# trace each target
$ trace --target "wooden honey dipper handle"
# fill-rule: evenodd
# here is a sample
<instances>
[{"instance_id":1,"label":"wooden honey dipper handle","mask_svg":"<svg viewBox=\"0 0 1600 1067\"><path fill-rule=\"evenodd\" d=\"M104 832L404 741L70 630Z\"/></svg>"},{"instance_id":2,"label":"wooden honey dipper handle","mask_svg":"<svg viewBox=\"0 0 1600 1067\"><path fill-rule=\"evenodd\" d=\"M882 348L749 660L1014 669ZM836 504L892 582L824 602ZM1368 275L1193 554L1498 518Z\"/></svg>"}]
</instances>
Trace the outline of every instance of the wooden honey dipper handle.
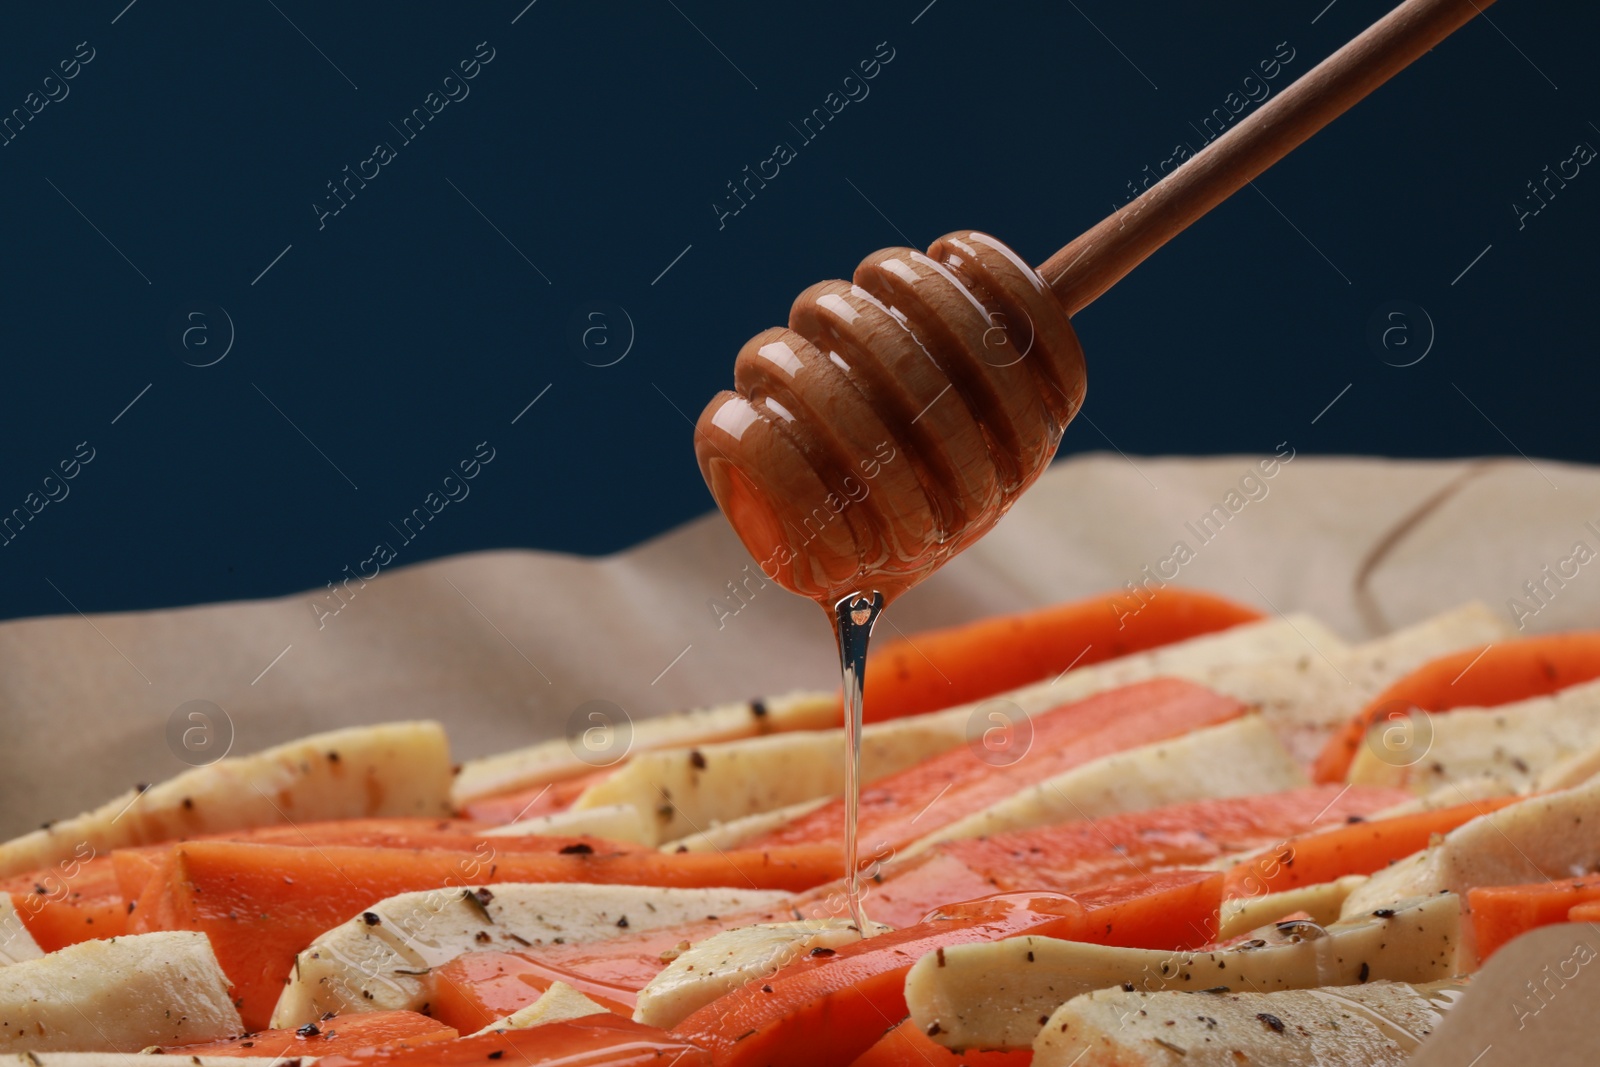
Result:
<instances>
[{"instance_id":1,"label":"wooden honey dipper handle","mask_svg":"<svg viewBox=\"0 0 1600 1067\"><path fill-rule=\"evenodd\" d=\"M1129 203L1056 252L1038 269L1069 315L1076 315L1156 250L1480 12L1495 0L1407 0Z\"/></svg>"}]
</instances>

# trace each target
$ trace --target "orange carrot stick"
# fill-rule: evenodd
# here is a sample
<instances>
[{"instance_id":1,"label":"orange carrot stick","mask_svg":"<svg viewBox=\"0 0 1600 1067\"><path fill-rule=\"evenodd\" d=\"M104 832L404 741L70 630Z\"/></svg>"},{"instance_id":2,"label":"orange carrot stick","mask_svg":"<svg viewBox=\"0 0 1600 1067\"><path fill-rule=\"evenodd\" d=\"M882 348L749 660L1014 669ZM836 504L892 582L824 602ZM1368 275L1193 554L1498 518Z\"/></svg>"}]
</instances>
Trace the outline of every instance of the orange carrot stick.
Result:
<instances>
[{"instance_id":1,"label":"orange carrot stick","mask_svg":"<svg viewBox=\"0 0 1600 1067\"><path fill-rule=\"evenodd\" d=\"M1544 695L1600 676L1600 631L1586 631L1527 638L1471 648L1436 659L1400 679L1384 690L1330 739L1313 769L1317 781L1328 782L1342 781L1373 723L1413 708L1439 713L1460 707L1493 706Z\"/></svg>"},{"instance_id":2,"label":"orange carrot stick","mask_svg":"<svg viewBox=\"0 0 1600 1067\"><path fill-rule=\"evenodd\" d=\"M426 1042L415 1046L403 1041L347 1054L337 1054L317 1060L319 1067L477 1067L542 1064L594 1067L711 1067L712 1059L706 1052L663 1031L608 1013L520 1030L508 1030L443 1042Z\"/></svg>"},{"instance_id":3,"label":"orange carrot stick","mask_svg":"<svg viewBox=\"0 0 1600 1067\"><path fill-rule=\"evenodd\" d=\"M939 1045L930 1038L911 1020L907 1019L889 1032L852 1063L849 1067L1029 1067L1034 1056L1031 1049L1000 1051L966 1050L961 1052Z\"/></svg>"},{"instance_id":4,"label":"orange carrot stick","mask_svg":"<svg viewBox=\"0 0 1600 1067\"><path fill-rule=\"evenodd\" d=\"M1048 888L1064 892L1109 881L1132 878L1161 867L1202 866L1226 854L1274 844L1318 826L1332 827L1405 799L1405 792L1383 788L1319 786L1261 795L1210 799L1082 821L947 843L940 849L1004 889Z\"/></svg>"},{"instance_id":5,"label":"orange carrot stick","mask_svg":"<svg viewBox=\"0 0 1600 1067\"><path fill-rule=\"evenodd\" d=\"M468 818L495 825L567 811L579 796L591 786L610 777L614 768L606 768L567 779L530 786L504 794L469 801L460 812Z\"/></svg>"},{"instance_id":6,"label":"orange carrot stick","mask_svg":"<svg viewBox=\"0 0 1600 1067\"><path fill-rule=\"evenodd\" d=\"M0 891L10 890L19 915L40 947L48 952L89 939L115 937L127 932L128 903L137 901L169 846L154 845L115 850L111 853L0 881ZM206 835L196 840L219 840L316 848L332 845L469 852L480 847L506 853L557 853L578 844L606 852L650 852L641 846L583 837L526 836L487 838L480 824L463 820L376 818L312 822Z\"/></svg>"},{"instance_id":7,"label":"orange carrot stick","mask_svg":"<svg viewBox=\"0 0 1600 1067\"><path fill-rule=\"evenodd\" d=\"M1070 895L1086 908L1086 928L1080 940L1095 944L1165 950L1196 949L1211 942L1217 934L1224 875L1219 871L1195 870L1172 870L1155 872L1121 882L1075 891Z\"/></svg>"},{"instance_id":8,"label":"orange carrot stick","mask_svg":"<svg viewBox=\"0 0 1600 1067\"><path fill-rule=\"evenodd\" d=\"M1032 742L1026 749L992 762L965 745L870 784L862 793L860 805L860 839L866 852L897 848L1006 797L1027 786L1103 756L1231 720L1247 712L1244 704L1188 682L1174 679L1156 679L1092 696L1031 718ZM745 844L750 847L842 840L844 800L837 800L777 830Z\"/></svg>"},{"instance_id":9,"label":"orange carrot stick","mask_svg":"<svg viewBox=\"0 0 1600 1067\"><path fill-rule=\"evenodd\" d=\"M1567 921L1575 923L1595 923L1600 922L1600 900L1575 905L1568 914Z\"/></svg>"},{"instance_id":10,"label":"orange carrot stick","mask_svg":"<svg viewBox=\"0 0 1600 1067\"><path fill-rule=\"evenodd\" d=\"M865 711L866 721L877 721L946 708L1055 676L1070 666L1092 664L1260 619L1259 611L1208 593L1168 586L1153 592L1112 592L1087 599L917 634L884 643L868 662Z\"/></svg>"},{"instance_id":11,"label":"orange carrot stick","mask_svg":"<svg viewBox=\"0 0 1600 1067\"><path fill-rule=\"evenodd\" d=\"M341 1015L296 1029L266 1030L244 1034L237 1037L192 1045L157 1048L162 1053L191 1056L270 1057L274 1058L324 1056L351 1052L403 1040L412 1045L453 1040L459 1036L457 1030L427 1016L408 1011L382 1011Z\"/></svg>"},{"instance_id":12,"label":"orange carrot stick","mask_svg":"<svg viewBox=\"0 0 1600 1067\"><path fill-rule=\"evenodd\" d=\"M1510 886L1485 886L1468 889L1467 898L1479 960L1485 960L1506 943L1534 928L1569 921L1590 921L1582 917L1592 908L1600 915L1600 877L1591 875L1560 881ZM1583 912L1576 918L1572 917L1575 911Z\"/></svg>"},{"instance_id":13,"label":"orange carrot stick","mask_svg":"<svg viewBox=\"0 0 1600 1067\"><path fill-rule=\"evenodd\" d=\"M1257 896L1330 881L1349 874L1370 874L1427 846L1433 835L1448 833L1472 819L1527 798L1501 797L1390 818L1359 822L1293 837L1228 870L1225 896L1229 899Z\"/></svg>"}]
</instances>

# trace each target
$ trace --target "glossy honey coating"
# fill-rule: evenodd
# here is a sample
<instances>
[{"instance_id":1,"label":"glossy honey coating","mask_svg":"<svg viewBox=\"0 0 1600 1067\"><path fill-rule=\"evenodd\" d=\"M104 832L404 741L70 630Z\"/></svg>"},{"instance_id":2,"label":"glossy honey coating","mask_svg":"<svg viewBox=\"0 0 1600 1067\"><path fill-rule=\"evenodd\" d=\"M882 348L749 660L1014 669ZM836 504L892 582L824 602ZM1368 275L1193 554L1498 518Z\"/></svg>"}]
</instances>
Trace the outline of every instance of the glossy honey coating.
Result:
<instances>
[{"instance_id":1,"label":"glossy honey coating","mask_svg":"<svg viewBox=\"0 0 1600 1067\"><path fill-rule=\"evenodd\" d=\"M964 231L942 237L924 253L905 248L882 249L859 264L853 282L827 281L805 290L791 308L788 327L769 329L747 342L735 360L735 392L720 392L700 415L695 436L696 455L712 493L766 577L827 606L849 593L876 589L892 600L991 528L1052 458L1063 430L1082 404L1086 386L1083 353L1065 312L1039 275L1002 243L983 233Z\"/></svg>"}]
</instances>

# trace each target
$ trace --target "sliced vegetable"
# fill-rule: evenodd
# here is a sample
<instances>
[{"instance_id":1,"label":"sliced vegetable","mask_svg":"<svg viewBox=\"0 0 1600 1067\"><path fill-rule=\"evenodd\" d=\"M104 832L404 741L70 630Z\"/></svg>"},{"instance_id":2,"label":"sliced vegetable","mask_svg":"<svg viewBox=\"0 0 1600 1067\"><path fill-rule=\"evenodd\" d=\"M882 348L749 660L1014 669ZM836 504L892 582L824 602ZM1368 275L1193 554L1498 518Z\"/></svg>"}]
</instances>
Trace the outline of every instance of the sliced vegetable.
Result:
<instances>
[{"instance_id":1,"label":"sliced vegetable","mask_svg":"<svg viewBox=\"0 0 1600 1067\"><path fill-rule=\"evenodd\" d=\"M1171 739L1109 754L1028 786L976 812L949 823L918 839L907 851L914 853L937 843L1081 820L1095 820L1111 815L1212 798L1272 793L1305 785L1307 778L1259 715L1247 715L1228 722L1199 729Z\"/></svg>"},{"instance_id":2,"label":"sliced vegetable","mask_svg":"<svg viewBox=\"0 0 1600 1067\"><path fill-rule=\"evenodd\" d=\"M50 952L88 939L116 937L126 932L127 911L111 857L94 857L82 862L72 861L45 870L12 877L0 884L0 893L9 892L16 916L44 952Z\"/></svg>"},{"instance_id":3,"label":"sliced vegetable","mask_svg":"<svg viewBox=\"0 0 1600 1067\"><path fill-rule=\"evenodd\" d=\"M570 810L526 818L487 830L485 835L493 837L516 837L562 835L589 835L608 840L653 845L657 844L657 836L648 819L635 807L621 804L595 807L584 810Z\"/></svg>"},{"instance_id":4,"label":"sliced vegetable","mask_svg":"<svg viewBox=\"0 0 1600 1067\"><path fill-rule=\"evenodd\" d=\"M379 816L443 816L449 814L450 756L443 728L435 722L407 722L344 729L316 735L247 756L223 758L152 787L133 790L86 814L59 821L0 846L0 877L55 865L121 847L169 841L201 834L318 820Z\"/></svg>"},{"instance_id":5,"label":"sliced vegetable","mask_svg":"<svg viewBox=\"0 0 1600 1067\"><path fill-rule=\"evenodd\" d=\"M957 706L1059 674L1071 666L1093 664L1260 619L1256 610L1211 594L1169 586L1153 594L1136 596L1121 590L1083 600L931 631L884 643L868 662L865 712L870 722Z\"/></svg>"},{"instance_id":6,"label":"sliced vegetable","mask_svg":"<svg viewBox=\"0 0 1600 1067\"><path fill-rule=\"evenodd\" d=\"M703 1050L658 1030L609 1014L555 1022L530 1029L495 1030L449 1042L427 1042L414 1047L404 1044L393 1044L344 1055L332 1055L318 1061L318 1067L412 1067L482 1067L496 1060L506 1065L555 1064L596 1067L711 1067L712 1060Z\"/></svg>"},{"instance_id":7,"label":"sliced vegetable","mask_svg":"<svg viewBox=\"0 0 1600 1067\"><path fill-rule=\"evenodd\" d=\"M981 810L1024 787L1110 754L1237 718L1247 711L1241 703L1187 682L1161 678L1090 697L1029 719L1031 744L1014 754L1002 750L1000 758L984 759L965 745L882 779L862 791L860 809L860 839L867 851L901 847L944 825ZM767 846L842 839L844 803L840 799L751 844ZM1003 722L992 729L1021 729L1018 723ZM1010 744L1021 745L1020 734L1012 733Z\"/></svg>"},{"instance_id":8,"label":"sliced vegetable","mask_svg":"<svg viewBox=\"0 0 1600 1067\"><path fill-rule=\"evenodd\" d=\"M924 1033L913 1020L907 1019L886 1034L866 1052L854 1061L851 1067L1028 1067L1033 1057L1031 1049L1001 1051L969 1050L957 1051L938 1044Z\"/></svg>"},{"instance_id":9,"label":"sliced vegetable","mask_svg":"<svg viewBox=\"0 0 1600 1067\"><path fill-rule=\"evenodd\" d=\"M117 937L127 933L128 910L122 898L52 900L20 894L12 898L16 912L40 949L47 953L88 940Z\"/></svg>"},{"instance_id":10,"label":"sliced vegetable","mask_svg":"<svg viewBox=\"0 0 1600 1067\"><path fill-rule=\"evenodd\" d=\"M944 908L927 922L843 947L830 956L808 956L783 968L766 981L752 984L699 1010L670 1032L709 1050L721 1067L848 1064L871 1047L906 1015L905 976L917 959L965 943L996 940L1025 933L1071 937L1083 932L1085 909L1070 897L1047 894L1011 894Z\"/></svg>"},{"instance_id":11,"label":"sliced vegetable","mask_svg":"<svg viewBox=\"0 0 1600 1067\"><path fill-rule=\"evenodd\" d=\"M1326 927L1290 926L1234 948L1207 952L1177 953L1113 947L1035 936L949 947L942 958L924 957L910 970L904 987L912 1019L937 1042L951 1047L1026 1048L1034 1042L1051 1013L1077 995L1112 986L1143 991L1178 990L1199 994L1238 991L1269 992L1337 985L1354 986L1381 979L1432 981L1454 974L1459 927L1459 900L1449 895L1418 900L1389 914Z\"/></svg>"},{"instance_id":12,"label":"sliced vegetable","mask_svg":"<svg viewBox=\"0 0 1600 1067\"><path fill-rule=\"evenodd\" d=\"M732 702L629 723L625 740L615 733L623 726L609 721L602 710L574 724L582 730L576 737L556 739L467 762L458 772L450 794L456 807L470 810L489 800L526 792L530 797L549 782L559 789L573 778L604 775L607 769L595 770L595 762L610 762L610 749L635 753L796 730L819 729L839 724L838 701L828 693L792 692L761 700Z\"/></svg>"},{"instance_id":13,"label":"sliced vegetable","mask_svg":"<svg viewBox=\"0 0 1600 1067\"><path fill-rule=\"evenodd\" d=\"M1298 835L1278 843L1261 855L1232 867L1228 872L1226 894L1229 899L1250 897L1328 882L1346 875L1369 875L1426 847L1434 835L1448 833L1477 817L1521 801L1520 797L1503 797L1369 821L1358 821Z\"/></svg>"},{"instance_id":14,"label":"sliced vegetable","mask_svg":"<svg viewBox=\"0 0 1600 1067\"><path fill-rule=\"evenodd\" d=\"M10 898L0 893L0 966L37 958L44 954L18 915Z\"/></svg>"},{"instance_id":15,"label":"sliced vegetable","mask_svg":"<svg viewBox=\"0 0 1600 1067\"><path fill-rule=\"evenodd\" d=\"M1364 875L1348 875L1335 880L1252 896L1223 899L1218 941L1228 943L1270 923L1287 919L1292 915L1301 916L1324 926L1337 921L1348 894L1365 881Z\"/></svg>"},{"instance_id":16,"label":"sliced vegetable","mask_svg":"<svg viewBox=\"0 0 1600 1067\"><path fill-rule=\"evenodd\" d=\"M1600 902L1588 902L1574 906L1569 913L1567 921L1575 923L1595 923L1600 922Z\"/></svg>"},{"instance_id":17,"label":"sliced vegetable","mask_svg":"<svg viewBox=\"0 0 1600 1067\"><path fill-rule=\"evenodd\" d=\"M1313 770L1318 781L1331 782L1343 780L1374 722L1413 707L1433 714L1461 707L1491 707L1552 693L1600 677L1600 631L1563 633L1508 641L1468 649L1435 659L1385 689L1328 741Z\"/></svg>"},{"instance_id":18,"label":"sliced vegetable","mask_svg":"<svg viewBox=\"0 0 1600 1067\"><path fill-rule=\"evenodd\" d=\"M566 983L556 981L533 1003L489 1024L471 1036L478 1036L491 1030L524 1029L601 1014L607 1014L607 1009Z\"/></svg>"},{"instance_id":19,"label":"sliced vegetable","mask_svg":"<svg viewBox=\"0 0 1600 1067\"><path fill-rule=\"evenodd\" d=\"M1591 876L1510 886L1481 886L1470 889L1467 894L1476 948L1480 961L1485 960L1503 945L1531 929L1556 923L1591 921L1584 918L1584 908L1600 905L1600 877Z\"/></svg>"},{"instance_id":20,"label":"sliced vegetable","mask_svg":"<svg viewBox=\"0 0 1600 1067\"><path fill-rule=\"evenodd\" d=\"M1177 992L1107 989L1074 998L1050 1017L1034 1046L1036 1067L1085 1067L1092 1062L1128 1067L1234 1067L1245 1064L1272 1064L1278 1067L1326 1067L1360 1064L1364 1067L1401 1067L1459 995L1458 984L1446 982L1417 987L1402 982L1378 982L1365 986L1268 992L1228 992L1205 996Z\"/></svg>"},{"instance_id":21,"label":"sliced vegetable","mask_svg":"<svg viewBox=\"0 0 1600 1067\"><path fill-rule=\"evenodd\" d=\"M89 939L119 936L129 930L129 902L138 900L165 852L163 845L121 849L86 861L8 878L0 886L11 891L20 917L46 952ZM571 847L588 847L607 852L644 851L635 845L576 836L521 835L505 838L476 823L459 820L408 818L373 818L313 822L292 826L274 826L197 836L196 840L320 847L333 845L406 849L438 849L466 852L481 848L510 853L557 853ZM165 923L140 923L139 930L165 929Z\"/></svg>"},{"instance_id":22,"label":"sliced vegetable","mask_svg":"<svg viewBox=\"0 0 1600 1067\"><path fill-rule=\"evenodd\" d=\"M671 840L710 826L717 820L734 819L803 801L843 794L846 739L842 728L799 731L682 749L672 749L638 754L615 773L592 785L573 804L574 811L624 803L637 809L658 840ZM930 757L959 747L966 736L966 717L945 715L910 718L872 725L863 731L861 751L862 781L870 782L907 769Z\"/></svg>"},{"instance_id":23,"label":"sliced vegetable","mask_svg":"<svg viewBox=\"0 0 1600 1067\"><path fill-rule=\"evenodd\" d=\"M175 932L84 942L45 956L0 968L0 1054L57 1051L114 1052L157 1044L177 1045L219 1039L242 1032L240 1017L229 997L228 983L205 936Z\"/></svg>"},{"instance_id":24,"label":"sliced vegetable","mask_svg":"<svg viewBox=\"0 0 1600 1067\"><path fill-rule=\"evenodd\" d=\"M199 841L172 847L168 858L139 901L131 921L135 929L166 928L205 931L235 987L247 1026L264 1027L296 957L318 935L383 899L414 890L474 886L494 881L623 883L694 888L727 885L800 890L836 875L841 861L837 850L830 846L743 852L664 854L653 851L606 853L590 850L563 854L421 851L334 846L310 848Z\"/></svg>"},{"instance_id":25,"label":"sliced vegetable","mask_svg":"<svg viewBox=\"0 0 1600 1067\"><path fill-rule=\"evenodd\" d=\"M403 1009L417 1011L437 998L432 970L465 953L496 949L512 952L557 943L587 944L641 931L703 920L708 915L777 907L790 898L787 893L578 883L499 883L473 889L439 889L399 894L369 905L358 915L318 935L294 960L289 980L278 999L271 1020L272 1027L295 1028L329 1014Z\"/></svg>"},{"instance_id":26,"label":"sliced vegetable","mask_svg":"<svg viewBox=\"0 0 1600 1067\"><path fill-rule=\"evenodd\" d=\"M1262 795L1204 800L1078 822L946 843L939 849L1004 890L1019 889L1032 885L1066 891L1106 881L1136 877L1153 868L1206 865L1224 855L1282 841L1319 825L1334 826L1392 803L1397 791L1359 787L1318 786Z\"/></svg>"},{"instance_id":27,"label":"sliced vegetable","mask_svg":"<svg viewBox=\"0 0 1600 1067\"><path fill-rule=\"evenodd\" d=\"M1346 916L1389 906L1396 900L1446 891L1464 895L1474 887L1515 885L1600 869L1600 838L1593 830L1600 822L1600 784L1599 780L1576 789L1529 798L1470 820L1418 852L1378 872L1348 896L1341 912Z\"/></svg>"},{"instance_id":28,"label":"sliced vegetable","mask_svg":"<svg viewBox=\"0 0 1600 1067\"><path fill-rule=\"evenodd\" d=\"M809 955L832 955L839 948L861 941L861 930L850 919L801 920L748 926L725 930L693 945L673 959L638 995L634 1019L651 1025L670 1028L709 1003L755 979L776 972L790 962ZM873 935L889 932L889 928L877 923L870 928Z\"/></svg>"},{"instance_id":29,"label":"sliced vegetable","mask_svg":"<svg viewBox=\"0 0 1600 1067\"><path fill-rule=\"evenodd\" d=\"M403 1040L410 1045L453 1040L459 1036L456 1030L424 1015L408 1011L387 1011L358 1015L344 1015L321 1019L298 1028L256 1031L227 1039L188 1045L156 1048L159 1053L205 1056L265 1057L320 1057L349 1052Z\"/></svg>"},{"instance_id":30,"label":"sliced vegetable","mask_svg":"<svg viewBox=\"0 0 1600 1067\"><path fill-rule=\"evenodd\" d=\"M528 1006L559 984L567 984L612 1011L631 1016L639 993L678 954L730 927L798 918L785 903L782 907L707 915L697 922L645 931L628 930L625 935L594 942L523 947L513 951L476 951L462 955L431 971L431 1014L465 1032Z\"/></svg>"},{"instance_id":31,"label":"sliced vegetable","mask_svg":"<svg viewBox=\"0 0 1600 1067\"><path fill-rule=\"evenodd\" d=\"M502 794L464 801L461 805L461 813L468 818L495 825L564 812L590 786L603 781L615 772L615 768L606 768L554 782L537 782Z\"/></svg>"},{"instance_id":32,"label":"sliced vegetable","mask_svg":"<svg viewBox=\"0 0 1600 1067\"><path fill-rule=\"evenodd\" d=\"M427 1006L431 1015L467 1033L491 1028L496 1020L527 1011L558 985L566 985L611 1013L631 1017L638 991L665 965L659 954L672 946L663 940L651 951L631 948L622 953L612 948L602 961L603 967L564 968L552 965L523 952L477 951L459 956L430 972L432 994Z\"/></svg>"},{"instance_id":33,"label":"sliced vegetable","mask_svg":"<svg viewBox=\"0 0 1600 1067\"><path fill-rule=\"evenodd\" d=\"M1210 943L1217 935L1223 878L1221 872L1201 870L1165 870L1123 881L1075 891L1071 894L1086 910L1086 927L1080 939L1088 943L1163 950L1189 949Z\"/></svg>"},{"instance_id":34,"label":"sliced vegetable","mask_svg":"<svg viewBox=\"0 0 1600 1067\"><path fill-rule=\"evenodd\" d=\"M1600 680L1572 686L1553 694L1517 701L1490 708L1459 708L1430 722L1426 759L1398 761L1386 760L1380 754L1381 746L1367 745L1359 749L1348 772L1349 781L1400 786L1422 795L1445 785L1487 776L1505 781L1512 791L1530 792L1539 777L1600 744Z\"/></svg>"}]
</instances>

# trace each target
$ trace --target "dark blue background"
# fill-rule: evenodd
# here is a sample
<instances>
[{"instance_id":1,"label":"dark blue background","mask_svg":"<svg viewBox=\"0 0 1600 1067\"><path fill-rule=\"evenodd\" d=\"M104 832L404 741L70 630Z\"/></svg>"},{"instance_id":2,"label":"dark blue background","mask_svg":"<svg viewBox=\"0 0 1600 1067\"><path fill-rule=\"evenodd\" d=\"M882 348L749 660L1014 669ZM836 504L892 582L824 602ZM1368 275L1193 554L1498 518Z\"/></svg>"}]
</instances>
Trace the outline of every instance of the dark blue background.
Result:
<instances>
[{"instance_id":1,"label":"dark blue background","mask_svg":"<svg viewBox=\"0 0 1600 1067\"><path fill-rule=\"evenodd\" d=\"M1296 55L1273 86L1285 85L1385 11L1389 1L1001 4L916 0L862 6L674 0L429 5L251 0L222 4L117 1L10 8L0 19L0 113L19 106L85 40L96 56L0 153L6 251L0 289L0 514L20 505L85 440L96 458L0 552L0 616L132 608L289 593L340 577L486 439L496 459L396 562L498 546L610 553L709 510L692 454L689 421L730 376L733 353L814 280L845 275L872 249L970 226L992 231L1036 263L1108 212L1145 165L1155 165L1284 41ZM1494 452L1597 461L1593 259L1600 179L1589 167L1519 231L1512 203L1582 140L1599 145L1593 5L1512 2L1478 19L1169 246L1077 319L1091 369L1090 401L1062 453L1117 447L1130 454L1265 451L1291 435L1299 451L1433 457ZM713 203L830 93L882 41L895 58L748 207L719 230ZM1427 309L1438 339L1421 364L1389 367L1365 338L1373 314L1397 298ZM485 40L495 57L410 145L390 130ZM383 139L398 156L320 231L313 205ZM571 324L595 300L611 307L585 350Z\"/></svg>"}]
</instances>

